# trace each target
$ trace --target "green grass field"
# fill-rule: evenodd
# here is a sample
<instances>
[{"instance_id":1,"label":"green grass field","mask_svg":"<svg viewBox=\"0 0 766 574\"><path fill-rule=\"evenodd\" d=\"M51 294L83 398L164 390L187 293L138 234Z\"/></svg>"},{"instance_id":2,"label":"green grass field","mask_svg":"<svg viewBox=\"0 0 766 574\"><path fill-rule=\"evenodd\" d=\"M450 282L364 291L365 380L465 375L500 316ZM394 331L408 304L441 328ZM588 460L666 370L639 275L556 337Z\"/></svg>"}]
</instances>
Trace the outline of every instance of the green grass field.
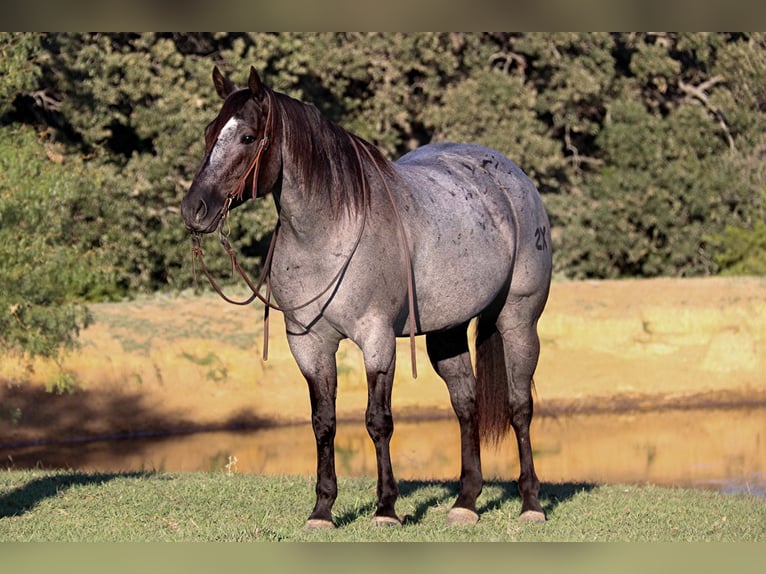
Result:
<instances>
[{"instance_id":1,"label":"green grass field","mask_svg":"<svg viewBox=\"0 0 766 574\"><path fill-rule=\"evenodd\" d=\"M672 489L647 486L568 484L543 484L542 500L549 519L545 524L519 524L516 519L520 506L515 482L488 481L479 500L480 522L474 527L447 527L444 520L457 492L456 482L401 481L397 509L405 524L400 528L373 527L370 522L375 502L374 479L341 478L334 516L340 528L330 531L305 531L304 524L313 503L314 480L307 476L274 477L218 473L191 473L91 474L57 471L4 471L0 473L0 542L53 541L71 542L208 541L409 541L592 541L709 541L766 542L766 500L747 495L728 495L711 491Z\"/></svg>"}]
</instances>

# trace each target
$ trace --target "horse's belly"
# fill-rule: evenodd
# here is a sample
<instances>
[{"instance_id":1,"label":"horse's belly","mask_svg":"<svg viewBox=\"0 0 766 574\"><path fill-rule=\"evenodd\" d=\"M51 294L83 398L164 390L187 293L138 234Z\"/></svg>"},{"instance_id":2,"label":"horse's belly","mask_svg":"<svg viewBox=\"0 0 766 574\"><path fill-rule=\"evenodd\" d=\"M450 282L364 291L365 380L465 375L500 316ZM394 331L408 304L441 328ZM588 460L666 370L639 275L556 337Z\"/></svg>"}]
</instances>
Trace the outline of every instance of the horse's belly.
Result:
<instances>
[{"instance_id":1,"label":"horse's belly","mask_svg":"<svg viewBox=\"0 0 766 574\"><path fill-rule=\"evenodd\" d=\"M415 275L416 309L419 329L422 333L447 329L464 323L476 316L493 303L508 285L513 256L506 243L497 240L492 244L481 242L467 243L458 249L447 250L448 256L440 256L433 251L415 256Z\"/></svg>"}]
</instances>

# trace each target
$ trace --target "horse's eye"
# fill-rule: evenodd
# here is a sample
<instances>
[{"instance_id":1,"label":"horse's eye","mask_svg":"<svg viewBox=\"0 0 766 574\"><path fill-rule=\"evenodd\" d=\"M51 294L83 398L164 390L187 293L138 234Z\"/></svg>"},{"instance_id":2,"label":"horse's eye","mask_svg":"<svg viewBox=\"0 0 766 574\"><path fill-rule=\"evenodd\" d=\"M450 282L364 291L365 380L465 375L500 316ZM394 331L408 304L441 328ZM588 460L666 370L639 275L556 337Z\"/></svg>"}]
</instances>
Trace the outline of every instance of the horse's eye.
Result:
<instances>
[{"instance_id":1,"label":"horse's eye","mask_svg":"<svg viewBox=\"0 0 766 574\"><path fill-rule=\"evenodd\" d=\"M254 143L256 140L255 136L249 135L245 135L243 136L242 136L240 141L241 143L246 145Z\"/></svg>"}]
</instances>

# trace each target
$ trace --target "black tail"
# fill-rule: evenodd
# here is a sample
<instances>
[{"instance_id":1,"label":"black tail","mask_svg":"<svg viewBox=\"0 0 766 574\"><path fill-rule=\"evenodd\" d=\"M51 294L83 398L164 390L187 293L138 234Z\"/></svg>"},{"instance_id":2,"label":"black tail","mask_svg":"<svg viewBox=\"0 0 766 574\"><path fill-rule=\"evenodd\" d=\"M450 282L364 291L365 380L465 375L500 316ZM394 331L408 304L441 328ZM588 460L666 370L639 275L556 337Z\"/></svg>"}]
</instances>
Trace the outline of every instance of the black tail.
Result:
<instances>
[{"instance_id":1,"label":"black tail","mask_svg":"<svg viewBox=\"0 0 766 574\"><path fill-rule=\"evenodd\" d=\"M508 373L505 360L503 340L493 320L489 325L487 320L480 318L478 323L476 341L476 403L480 437L483 442L498 445L511 429L511 414L510 410Z\"/></svg>"}]
</instances>

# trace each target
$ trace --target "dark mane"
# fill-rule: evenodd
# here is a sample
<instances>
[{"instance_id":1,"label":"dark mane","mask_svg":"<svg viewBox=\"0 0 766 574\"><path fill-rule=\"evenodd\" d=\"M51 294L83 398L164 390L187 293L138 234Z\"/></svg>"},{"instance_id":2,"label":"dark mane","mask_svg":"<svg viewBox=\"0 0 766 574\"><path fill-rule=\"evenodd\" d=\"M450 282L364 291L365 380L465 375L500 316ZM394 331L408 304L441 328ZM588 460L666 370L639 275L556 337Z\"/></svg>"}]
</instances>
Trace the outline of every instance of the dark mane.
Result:
<instances>
[{"instance_id":1,"label":"dark mane","mask_svg":"<svg viewBox=\"0 0 766 574\"><path fill-rule=\"evenodd\" d=\"M378 181L378 168L385 177L395 175L393 167L376 146L338 126L320 114L314 106L300 102L286 95L271 91L282 126L282 139L290 158L295 164L307 198L320 201L329 200L333 217L338 218L345 214L356 214L364 204L364 187L366 183L368 193Z\"/></svg>"}]
</instances>

